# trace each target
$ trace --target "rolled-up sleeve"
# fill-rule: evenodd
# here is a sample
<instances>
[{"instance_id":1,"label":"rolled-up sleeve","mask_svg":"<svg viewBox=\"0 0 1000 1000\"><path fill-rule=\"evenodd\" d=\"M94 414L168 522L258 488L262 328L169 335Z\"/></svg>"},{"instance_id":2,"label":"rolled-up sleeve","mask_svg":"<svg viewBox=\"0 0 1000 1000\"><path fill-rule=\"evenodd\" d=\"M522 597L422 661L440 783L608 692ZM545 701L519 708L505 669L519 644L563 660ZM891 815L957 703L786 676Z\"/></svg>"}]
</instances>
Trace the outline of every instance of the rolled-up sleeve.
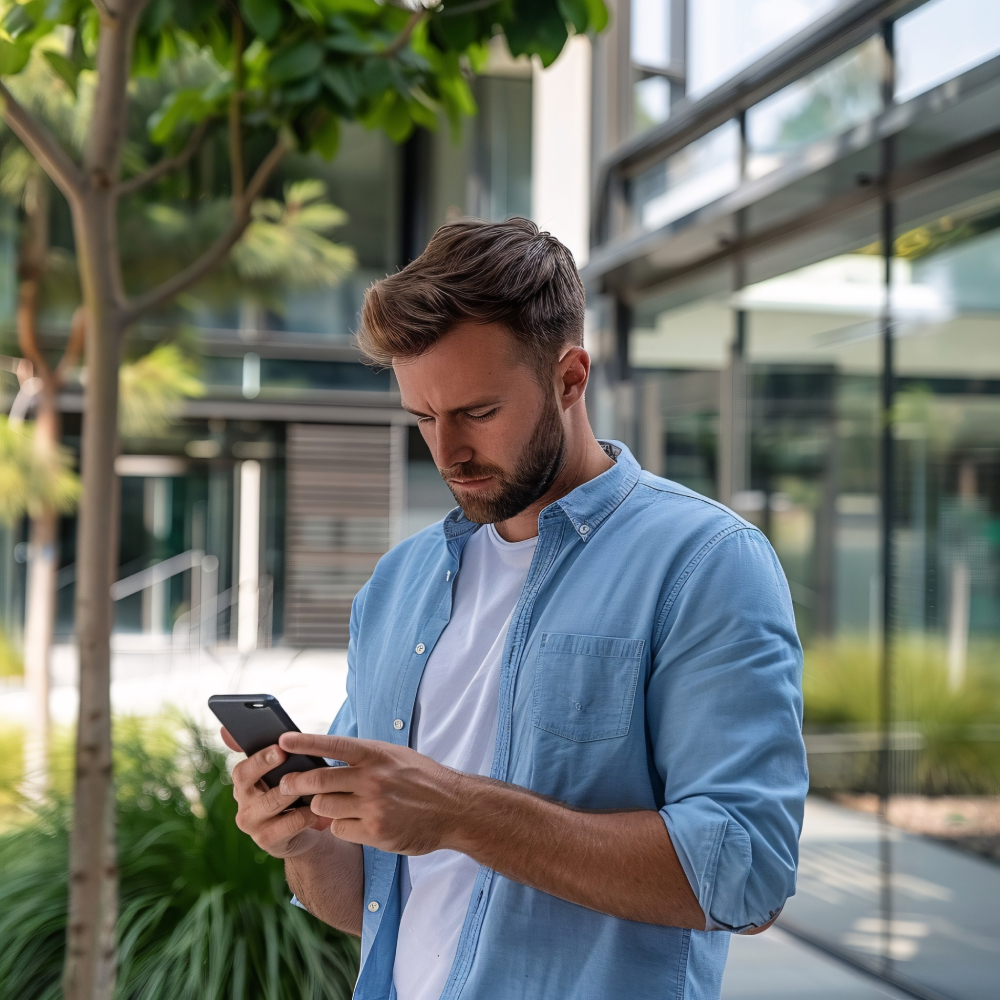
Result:
<instances>
[{"instance_id":1,"label":"rolled-up sleeve","mask_svg":"<svg viewBox=\"0 0 1000 1000\"><path fill-rule=\"evenodd\" d=\"M664 784L663 818L689 882L706 914L708 929L739 931L761 926L775 915L794 891L799 837L808 782L802 736L801 655L787 583L771 546L757 529L740 526L719 534L692 559L679 586L664 602L656 634L647 697L647 719L656 767Z\"/></svg>"}]
</instances>

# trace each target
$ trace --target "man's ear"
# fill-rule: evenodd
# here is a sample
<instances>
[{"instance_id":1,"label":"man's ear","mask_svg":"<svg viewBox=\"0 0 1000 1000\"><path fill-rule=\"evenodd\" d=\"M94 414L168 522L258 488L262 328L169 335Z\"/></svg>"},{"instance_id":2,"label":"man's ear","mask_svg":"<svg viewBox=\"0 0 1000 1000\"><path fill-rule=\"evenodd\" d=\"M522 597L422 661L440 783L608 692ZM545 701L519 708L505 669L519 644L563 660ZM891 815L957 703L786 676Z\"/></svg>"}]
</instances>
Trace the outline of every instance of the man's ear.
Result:
<instances>
[{"instance_id":1,"label":"man's ear","mask_svg":"<svg viewBox=\"0 0 1000 1000\"><path fill-rule=\"evenodd\" d=\"M589 378L590 366L590 356L582 346L570 346L561 354L557 363L557 371L561 386L561 402L564 409L568 409L582 398Z\"/></svg>"}]
</instances>

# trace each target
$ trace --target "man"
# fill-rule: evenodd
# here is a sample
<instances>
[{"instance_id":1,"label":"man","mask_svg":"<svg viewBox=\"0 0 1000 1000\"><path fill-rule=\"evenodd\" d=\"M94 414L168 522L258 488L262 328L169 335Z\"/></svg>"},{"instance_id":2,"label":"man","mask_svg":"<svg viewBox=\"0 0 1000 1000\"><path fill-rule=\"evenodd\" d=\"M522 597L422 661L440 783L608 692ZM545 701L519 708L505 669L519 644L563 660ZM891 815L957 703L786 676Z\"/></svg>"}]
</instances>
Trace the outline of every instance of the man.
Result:
<instances>
[{"instance_id":1,"label":"man","mask_svg":"<svg viewBox=\"0 0 1000 1000\"><path fill-rule=\"evenodd\" d=\"M442 227L418 260L369 289L362 314L361 346L374 361L392 365L402 394L460 508L386 554L353 604L347 699L327 737L293 733L233 770L239 824L263 849L286 860L287 879L301 904L332 926L361 936L362 965L355 996L368 1000L717 998L731 932L752 932L771 923L794 888L797 843L807 782L801 735L800 652L785 578L764 535L719 504L641 470L623 445L595 440L583 405L590 361L582 345L584 294L570 252L527 220L497 224L465 220ZM350 765L286 776L274 791L259 781L289 751L325 756ZM303 794L314 795L310 808L289 808Z\"/></svg>"}]
</instances>

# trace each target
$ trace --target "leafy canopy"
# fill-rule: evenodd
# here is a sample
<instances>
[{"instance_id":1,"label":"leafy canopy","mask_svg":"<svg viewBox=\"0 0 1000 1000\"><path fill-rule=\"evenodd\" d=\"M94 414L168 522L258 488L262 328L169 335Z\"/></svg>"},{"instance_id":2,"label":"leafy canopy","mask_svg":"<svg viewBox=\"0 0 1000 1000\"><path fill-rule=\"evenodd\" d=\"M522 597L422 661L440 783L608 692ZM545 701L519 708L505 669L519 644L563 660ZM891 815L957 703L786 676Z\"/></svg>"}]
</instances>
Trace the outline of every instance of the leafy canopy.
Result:
<instances>
[{"instance_id":1,"label":"leafy canopy","mask_svg":"<svg viewBox=\"0 0 1000 1000\"><path fill-rule=\"evenodd\" d=\"M244 127L291 128L302 151L315 150L329 158L337 151L340 120L358 120L400 142L417 126L434 128L442 112L456 129L462 117L476 111L468 77L485 64L489 39L502 31L513 55L537 55L547 67L559 55L571 31L601 30L608 22L603 0L446 0L429 8L365 0L240 0L236 3L152 0L142 14L134 49L132 75L152 77L189 47L211 52L220 70L211 81L173 87L147 124L153 141L169 146L206 118L223 118L238 86ZM100 24L97 9L87 0L30 0L26 3L0 3L0 75L23 71L36 44L59 30L69 45L45 47L44 59L75 92L83 72L93 69Z\"/></svg>"},{"instance_id":2,"label":"leafy canopy","mask_svg":"<svg viewBox=\"0 0 1000 1000\"><path fill-rule=\"evenodd\" d=\"M0 482L4 483L0 491L0 521L12 525L27 513L34 517L45 507L50 507L60 513L70 513L75 508L80 492L79 479L73 471L71 457L65 449L39 449L34 447L34 426L28 423L12 426L5 415L0 415Z\"/></svg>"}]
</instances>

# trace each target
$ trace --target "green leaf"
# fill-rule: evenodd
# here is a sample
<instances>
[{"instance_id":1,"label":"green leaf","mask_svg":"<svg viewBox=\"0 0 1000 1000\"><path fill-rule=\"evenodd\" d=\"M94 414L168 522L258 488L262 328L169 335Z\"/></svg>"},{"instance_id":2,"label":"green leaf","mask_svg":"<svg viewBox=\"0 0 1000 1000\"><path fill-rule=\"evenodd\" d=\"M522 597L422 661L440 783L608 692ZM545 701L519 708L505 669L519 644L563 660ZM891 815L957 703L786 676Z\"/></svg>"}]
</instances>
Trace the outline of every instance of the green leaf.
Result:
<instances>
[{"instance_id":1,"label":"green leaf","mask_svg":"<svg viewBox=\"0 0 1000 1000\"><path fill-rule=\"evenodd\" d=\"M184 123L197 123L204 119L212 110L212 106L205 101L203 91L196 89L189 89L168 94L160 108L150 116L147 125L152 142L162 145L167 142L177 128Z\"/></svg>"},{"instance_id":2,"label":"green leaf","mask_svg":"<svg viewBox=\"0 0 1000 1000\"><path fill-rule=\"evenodd\" d=\"M557 0L557 7L564 20L572 24L578 34L584 33L587 29L589 21L589 13L586 0Z\"/></svg>"},{"instance_id":3,"label":"green leaf","mask_svg":"<svg viewBox=\"0 0 1000 1000\"><path fill-rule=\"evenodd\" d=\"M274 55L267 68L267 77L278 84L301 78L317 71L323 62L323 49L317 42L307 41Z\"/></svg>"},{"instance_id":4,"label":"green leaf","mask_svg":"<svg viewBox=\"0 0 1000 1000\"><path fill-rule=\"evenodd\" d=\"M311 132L310 137L311 145L325 160L332 160L338 150L340 138L340 127L339 120L333 115L329 115L320 125Z\"/></svg>"},{"instance_id":5,"label":"green leaf","mask_svg":"<svg viewBox=\"0 0 1000 1000\"><path fill-rule=\"evenodd\" d=\"M359 83L356 72L346 66L334 64L327 64L321 69L320 74L322 81L329 91L343 102L348 109L353 109L357 102L359 94Z\"/></svg>"},{"instance_id":6,"label":"green leaf","mask_svg":"<svg viewBox=\"0 0 1000 1000\"><path fill-rule=\"evenodd\" d=\"M594 31L599 33L607 27L609 19L608 10L603 0L583 0L588 10L588 19L590 28Z\"/></svg>"},{"instance_id":7,"label":"green leaf","mask_svg":"<svg viewBox=\"0 0 1000 1000\"><path fill-rule=\"evenodd\" d=\"M278 0L240 0L240 9L244 19L256 33L266 41L270 41L275 35L281 26L282 16Z\"/></svg>"},{"instance_id":8,"label":"green leaf","mask_svg":"<svg viewBox=\"0 0 1000 1000\"><path fill-rule=\"evenodd\" d=\"M74 62L57 52L48 49L42 54L53 70L67 85L75 97L77 93L77 83L80 69Z\"/></svg>"},{"instance_id":9,"label":"green leaf","mask_svg":"<svg viewBox=\"0 0 1000 1000\"><path fill-rule=\"evenodd\" d=\"M413 124L406 101L399 94L391 94L391 101L386 104L382 111L380 124L390 139L398 143L404 141L412 132Z\"/></svg>"},{"instance_id":10,"label":"green leaf","mask_svg":"<svg viewBox=\"0 0 1000 1000\"><path fill-rule=\"evenodd\" d=\"M31 45L20 45L0 39L0 75L14 75L21 72L27 64L30 57Z\"/></svg>"},{"instance_id":11,"label":"green leaf","mask_svg":"<svg viewBox=\"0 0 1000 1000\"><path fill-rule=\"evenodd\" d=\"M376 99L386 92L392 84L392 75L391 70L386 60L381 58L371 58L366 61L361 68L359 79L363 96Z\"/></svg>"},{"instance_id":12,"label":"green leaf","mask_svg":"<svg viewBox=\"0 0 1000 1000\"><path fill-rule=\"evenodd\" d=\"M342 32L325 38L323 44L327 49L345 54L364 55L370 54L376 51L376 47L371 41L363 39L353 32Z\"/></svg>"},{"instance_id":13,"label":"green leaf","mask_svg":"<svg viewBox=\"0 0 1000 1000\"><path fill-rule=\"evenodd\" d=\"M295 83L289 87L282 88L281 93L282 103L288 105L305 104L314 100L319 94L321 83L319 76L315 75Z\"/></svg>"},{"instance_id":14,"label":"green leaf","mask_svg":"<svg viewBox=\"0 0 1000 1000\"><path fill-rule=\"evenodd\" d=\"M28 5L13 5L2 20L2 26L14 41L21 35L33 28L36 22L29 12Z\"/></svg>"},{"instance_id":15,"label":"green leaf","mask_svg":"<svg viewBox=\"0 0 1000 1000\"><path fill-rule=\"evenodd\" d=\"M511 54L515 56L537 54L545 67L552 64L561 52L568 38L566 24L554 0L517 0L515 16L504 28Z\"/></svg>"}]
</instances>

